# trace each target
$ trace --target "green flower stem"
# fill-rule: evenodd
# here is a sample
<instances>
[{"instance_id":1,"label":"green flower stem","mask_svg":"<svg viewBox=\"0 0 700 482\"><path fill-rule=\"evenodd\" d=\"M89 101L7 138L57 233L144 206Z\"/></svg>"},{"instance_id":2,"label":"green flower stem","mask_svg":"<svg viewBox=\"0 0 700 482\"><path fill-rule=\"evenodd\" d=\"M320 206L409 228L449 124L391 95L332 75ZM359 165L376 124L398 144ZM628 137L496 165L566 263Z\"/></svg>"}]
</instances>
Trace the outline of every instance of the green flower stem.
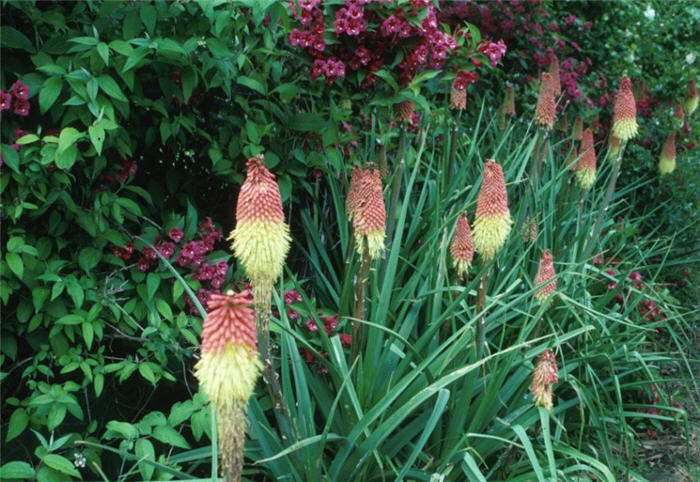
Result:
<instances>
[{"instance_id":1,"label":"green flower stem","mask_svg":"<svg viewBox=\"0 0 700 482\"><path fill-rule=\"evenodd\" d=\"M603 219L606 215L609 208L609 205L615 192L616 182L620 173L621 161L627 142L621 142L617 158L614 163L612 173L607 188L602 207L598 213L594 226L584 252L583 259L585 262L591 255L594 244L598 237Z\"/></svg>"},{"instance_id":2,"label":"green flower stem","mask_svg":"<svg viewBox=\"0 0 700 482\"><path fill-rule=\"evenodd\" d=\"M395 221L398 205L399 196L405 163L405 158L407 139L407 129L404 125L401 130L398 154L398 160L394 177L391 188L391 199L390 206L387 218L387 243L389 243L392 238L395 225Z\"/></svg>"},{"instance_id":3,"label":"green flower stem","mask_svg":"<svg viewBox=\"0 0 700 482\"><path fill-rule=\"evenodd\" d=\"M362 324L358 320L365 320L365 288L368 277L372 259L371 261L367 244L365 242L362 256L360 270L357 277L356 282L355 296L353 308L353 318L356 320L353 325L352 334L352 357L353 361L359 355L363 339Z\"/></svg>"}]
</instances>

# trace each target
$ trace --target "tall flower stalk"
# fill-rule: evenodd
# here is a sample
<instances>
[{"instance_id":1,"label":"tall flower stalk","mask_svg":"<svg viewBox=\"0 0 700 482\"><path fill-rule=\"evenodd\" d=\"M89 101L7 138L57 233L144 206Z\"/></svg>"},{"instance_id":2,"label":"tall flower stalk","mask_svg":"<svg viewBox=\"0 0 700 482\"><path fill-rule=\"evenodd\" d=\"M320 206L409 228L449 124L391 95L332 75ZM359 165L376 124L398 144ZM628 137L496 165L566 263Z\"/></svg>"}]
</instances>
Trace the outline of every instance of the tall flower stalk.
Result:
<instances>
[{"instance_id":1,"label":"tall flower stalk","mask_svg":"<svg viewBox=\"0 0 700 482\"><path fill-rule=\"evenodd\" d=\"M638 127L636 119L636 102L633 94L629 77L624 76L621 80L617 96L615 101L613 123L611 135L619 139L620 145L616 159L613 162L613 168L601 209L599 212L584 253L583 259L585 260L589 258L593 249L593 245L599 234L603 218L607 213L610 203L615 191L616 182L620 172L621 161L623 156L627 141L637 135Z\"/></svg>"},{"instance_id":2,"label":"tall flower stalk","mask_svg":"<svg viewBox=\"0 0 700 482\"><path fill-rule=\"evenodd\" d=\"M195 375L199 381L202 390L208 397L215 409L218 423L218 442L221 473L225 480L235 482L241 479L244 456L245 428L247 405L255 387L261 368L256 342L256 331L251 300L248 294L229 291L224 295L212 294L208 303L209 311L203 325L201 340L202 351L200 360L195 366Z\"/></svg>"},{"instance_id":3,"label":"tall flower stalk","mask_svg":"<svg viewBox=\"0 0 700 482\"><path fill-rule=\"evenodd\" d=\"M289 228L284 219L280 192L274 176L265 166L262 157L248 159L247 174L239 194L236 207L236 227L230 234L234 254L242 264L251 282L254 298L255 319L259 334L260 349L263 363L263 375L276 405L287 410L278 379L271 359L269 333L269 324L271 317L271 297L273 286L281 275L290 244Z\"/></svg>"}]
</instances>

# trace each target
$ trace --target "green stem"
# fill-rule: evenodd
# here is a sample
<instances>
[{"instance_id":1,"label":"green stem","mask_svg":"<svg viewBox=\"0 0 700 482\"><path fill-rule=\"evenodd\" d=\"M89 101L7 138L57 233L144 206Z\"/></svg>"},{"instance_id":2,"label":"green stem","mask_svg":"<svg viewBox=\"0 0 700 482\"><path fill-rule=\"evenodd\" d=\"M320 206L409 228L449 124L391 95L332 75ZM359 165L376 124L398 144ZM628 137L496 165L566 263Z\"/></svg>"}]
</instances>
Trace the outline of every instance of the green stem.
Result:
<instances>
[{"instance_id":1,"label":"green stem","mask_svg":"<svg viewBox=\"0 0 700 482\"><path fill-rule=\"evenodd\" d=\"M585 261L590 257L595 242L598 238L602 222L607 213L611 201L615 191L616 184L620 171L622 157L626 146L626 141L625 143L621 143L616 161L613 166L613 170L609 181L601 210L599 212L588 242L585 249L583 259Z\"/></svg>"},{"instance_id":2,"label":"green stem","mask_svg":"<svg viewBox=\"0 0 700 482\"><path fill-rule=\"evenodd\" d=\"M477 315L476 337L476 349L477 361L481 360L483 356L483 349L485 341L485 331L484 327L485 317L485 312L486 286L488 279L490 267L484 274L480 282L477 295L476 311Z\"/></svg>"},{"instance_id":3,"label":"green stem","mask_svg":"<svg viewBox=\"0 0 700 482\"><path fill-rule=\"evenodd\" d=\"M391 188L391 198L390 207L387 219L387 244L392 238L394 229L399 197L405 162L405 158L407 138L407 130L405 126L401 129L398 157L398 162Z\"/></svg>"},{"instance_id":4,"label":"green stem","mask_svg":"<svg viewBox=\"0 0 700 482\"><path fill-rule=\"evenodd\" d=\"M354 320L352 338L352 357L353 361L359 355L362 344L362 325L359 320L365 320L365 288L368 277L372 259L371 261L367 244L365 242L361 258L361 264L356 283L355 296L353 310L353 316Z\"/></svg>"}]
</instances>

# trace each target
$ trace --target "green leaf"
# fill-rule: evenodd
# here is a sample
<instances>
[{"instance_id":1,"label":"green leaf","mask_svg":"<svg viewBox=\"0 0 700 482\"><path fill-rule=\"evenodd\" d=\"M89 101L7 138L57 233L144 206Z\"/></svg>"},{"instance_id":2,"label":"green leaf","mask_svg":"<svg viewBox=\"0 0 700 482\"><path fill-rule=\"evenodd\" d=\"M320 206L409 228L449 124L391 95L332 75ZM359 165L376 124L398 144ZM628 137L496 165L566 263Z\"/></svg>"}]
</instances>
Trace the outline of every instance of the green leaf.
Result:
<instances>
[{"instance_id":1,"label":"green leaf","mask_svg":"<svg viewBox=\"0 0 700 482\"><path fill-rule=\"evenodd\" d=\"M102 42L100 42L97 46L97 51L100 56L104 62L106 67L107 66L109 65L109 57L110 53L109 51L109 47L106 43Z\"/></svg>"},{"instance_id":2,"label":"green leaf","mask_svg":"<svg viewBox=\"0 0 700 482\"><path fill-rule=\"evenodd\" d=\"M57 151L57 153L63 152L72 145L84 135L72 127L66 127L60 132Z\"/></svg>"},{"instance_id":3,"label":"green leaf","mask_svg":"<svg viewBox=\"0 0 700 482\"><path fill-rule=\"evenodd\" d=\"M21 279L23 275L24 267L23 262L20 256L16 253L6 253L6 261L8 265L11 270L17 277Z\"/></svg>"},{"instance_id":4,"label":"green leaf","mask_svg":"<svg viewBox=\"0 0 700 482\"><path fill-rule=\"evenodd\" d=\"M77 478L81 478L80 474L71 462L67 459L59 455L50 453L46 455L41 460L49 467L60 472Z\"/></svg>"},{"instance_id":5,"label":"green leaf","mask_svg":"<svg viewBox=\"0 0 700 482\"><path fill-rule=\"evenodd\" d=\"M84 322L82 325L82 332L87 348L90 349L93 341L94 335L94 329L91 322Z\"/></svg>"},{"instance_id":6,"label":"green leaf","mask_svg":"<svg viewBox=\"0 0 700 482\"><path fill-rule=\"evenodd\" d=\"M237 79L237 83L245 86L265 96L267 88L260 82L256 80L246 76L239 76Z\"/></svg>"},{"instance_id":7,"label":"green leaf","mask_svg":"<svg viewBox=\"0 0 700 482\"><path fill-rule=\"evenodd\" d=\"M160 314L165 318L169 320L173 320L173 314L171 309L168 303L162 298L157 298L155 304L157 309Z\"/></svg>"},{"instance_id":8,"label":"green leaf","mask_svg":"<svg viewBox=\"0 0 700 482\"><path fill-rule=\"evenodd\" d=\"M18 479L29 480L34 479L35 471L29 463L21 461L13 461L5 464L0 468L0 480Z\"/></svg>"},{"instance_id":9,"label":"green leaf","mask_svg":"<svg viewBox=\"0 0 700 482\"><path fill-rule=\"evenodd\" d=\"M93 125L88 128L88 133L91 141L96 150L98 155L100 155L102 151L103 144L105 139L105 131L101 126Z\"/></svg>"},{"instance_id":10,"label":"green leaf","mask_svg":"<svg viewBox=\"0 0 700 482\"><path fill-rule=\"evenodd\" d=\"M156 8L149 4L143 3L140 8L139 15L141 19L149 34L153 35L156 23L157 13Z\"/></svg>"},{"instance_id":11,"label":"green leaf","mask_svg":"<svg viewBox=\"0 0 700 482\"><path fill-rule=\"evenodd\" d=\"M81 268L88 274L98 263L101 257L101 252L93 247L87 247L80 250L78 257L78 262Z\"/></svg>"},{"instance_id":12,"label":"green leaf","mask_svg":"<svg viewBox=\"0 0 700 482\"><path fill-rule=\"evenodd\" d=\"M138 64L149 52L149 49L146 47L139 47L132 52L128 57L126 62L121 72L124 73L128 71Z\"/></svg>"},{"instance_id":13,"label":"green leaf","mask_svg":"<svg viewBox=\"0 0 700 482\"><path fill-rule=\"evenodd\" d=\"M19 173L19 156L17 152L13 148L6 144L2 144L1 149L3 161L6 164L15 172Z\"/></svg>"},{"instance_id":14,"label":"green leaf","mask_svg":"<svg viewBox=\"0 0 700 482\"><path fill-rule=\"evenodd\" d=\"M156 382L156 378L154 373L151 367L148 363L140 363L138 367L139 372L143 377L145 379L152 383L155 387Z\"/></svg>"},{"instance_id":15,"label":"green leaf","mask_svg":"<svg viewBox=\"0 0 700 482\"><path fill-rule=\"evenodd\" d=\"M149 302L152 299L160 284L160 276L156 273L149 273L147 277L147 293Z\"/></svg>"},{"instance_id":16,"label":"green leaf","mask_svg":"<svg viewBox=\"0 0 700 482\"><path fill-rule=\"evenodd\" d=\"M142 438L135 442L135 455L140 459L155 461L155 453L153 445L148 439ZM144 480L151 480L155 469L152 465L145 463L139 463L139 470Z\"/></svg>"},{"instance_id":17,"label":"green leaf","mask_svg":"<svg viewBox=\"0 0 700 482\"><path fill-rule=\"evenodd\" d=\"M17 139L17 144L22 145L30 144L31 143L35 142L40 139L37 135L33 134L27 134Z\"/></svg>"},{"instance_id":18,"label":"green leaf","mask_svg":"<svg viewBox=\"0 0 700 482\"><path fill-rule=\"evenodd\" d=\"M7 48L19 49L34 53L36 50L29 38L15 28L8 26L0 26L0 45Z\"/></svg>"},{"instance_id":19,"label":"green leaf","mask_svg":"<svg viewBox=\"0 0 700 482\"><path fill-rule=\"evenodd\" d=\"M47 419L47 427L49 430L53 430L60 425L60 423L64 420L66 413L66 406L62 404L53 404L50 409Z\"/></svg>"},{"instance_id":20,"label":"green leaf","mask_svg":"<svg viewBox=\"0 0 700 482\"><path fill-rule=\"evenodd\" d=\"M20 435L26 428L28 424L29 418L24 408L17 408L12 414L10 418L6 434L6 443Z\"/></svg>"},{"instance_id":21,"label":"green leaf","mask_svg":"<svg viewBox=\"0 0 700 482\"><path fill-rule=\"evenodd\" d=\"M84 321L84 317L76 314L67 314L56 320L55 324L68 325L76 325L81 323Z\"/></svg>"},{"instance_id":22,"label":"green leaf","mask_svg":"<svg viewBox=\"0 0 700 482\"><path fill-rule=\"evenodd\" d=\"M188 66L182 70L181 74L181 78L183 93L184 102L187 103L193 90L196 85L197 78L196 73L193 68Z\"/></svg>"},{"instance_id":23,"label":"green leaf","mask_svg":"<svg viewBox=\"0 0 700 482\"><path fill-rule=\"evenodd\" d=\"M126 422L121 422L113 420L107 423L106 428L111 431L116 432L122 435L124 439L130 440L136 438L138 435L138 431L136 427Z\"/></svg>"},{"instance_id":24,"label":"green leaf","mask_svg":"<svg viewBox=\"0 0 700 482\"><path fill-rule=\"evenodd\" d=\"M102 374L95 374L93 382L94 386L95 394L98 398L101 394L103 389L104 383L104 375Z\"/></svg>"},{"instance_id":25,"label":"green leaf","mask_svg":"<svg viewBox=\"0 0 700 482\"><path fill-rule=\"evenodd\" d=\"M171 427L166 425L160 425L162 426L155 427L152 434L154 438L164 443L177 447L186 449L190 448L189 444L181 434Z\"/></svg>"},{"instance_id":26,"label":"green leaf","mask_svg":"<svg viewBox=\"0 0 700 482\"><path fill-rule=\"evenodd\" d=\"M48 110L55 102L60 95L62 88L62 79L56 75L47 79L39 92L39 103L41 114L46 113Z\"/></svg>"},{"instance_id":27,"label":"green leaf","mask_svg":"<svg viewBox=\"0 0 700 482\"><path fill-rule=\"evenodd\" d=\"M128 101L116 82L112 77L105 75L101 75L98 79L99 85L102 90L111 97L121 101L127 102Z\"/></svg>"}]
</instances>

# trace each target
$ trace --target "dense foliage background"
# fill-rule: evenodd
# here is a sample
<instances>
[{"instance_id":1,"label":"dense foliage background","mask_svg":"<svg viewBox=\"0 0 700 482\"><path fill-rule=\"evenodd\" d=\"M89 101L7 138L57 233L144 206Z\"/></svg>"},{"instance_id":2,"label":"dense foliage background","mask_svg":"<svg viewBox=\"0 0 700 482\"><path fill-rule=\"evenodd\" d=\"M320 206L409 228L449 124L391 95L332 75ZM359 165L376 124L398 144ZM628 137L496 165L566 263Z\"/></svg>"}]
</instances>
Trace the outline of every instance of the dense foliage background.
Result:
<instances>
[{"instance_id":1,"label":"dense foliage background","mask_svg":"<svg viewBox=\"0 0 700 482\"><path fill-rule=\"evenodd\" d=\"M294 243L276 298L275 335L278 371L293 421L274 408L262 388L251 403L246 475L255 480L375 480L408 477L419 480L523 480L584 477L611 480L644 472L638 441L689 428L688 414L697 410L687 392L697 388L692 375L698 229L697 111L680 122L675 115L697 73L699 6L694 2L346 2L239 1L229 2L4 2L2 6L0 88L8 94L1 115L2 299L2 479L89 480L193 479L211 474L211 412L190 371L197 358L202 319L190 292L205 306L209 293L244 286L245 274L234 261L224 238L234 225L233 208L247 158L261 153L277 177ZM516 228L523 229L528 213L523 204L527 165L537 148L532 123L539 74L557 54L563 91L558 108L559 130L551 136L534 208L539 236L531 243L516 229L492 268L477 263L472 277L461 284L450 269L448 247L457 215L465 209L472 218L485 157L503 164ZM353 254L344 201L351 166L370 160L384 170L388 215L388 251L371 269L363 346L352 345L353 281L360 262ZM618 190L599 237L589 240L611 169L605 159L614 95L624 72L634 80L641 134L626 148ZM576 117L595 130L599 170L595 187L585 196L569 179L571 133ZM528 391L533 363L546 346L555 349L561 370L552 419L535 409ZM533 298L535 270L542 249L551 249L559 276L559 294L550 308L539 307ZM475 294L485 270L491 269L485 313L487 354L482 359L474 348ZM656 169L661 145L669 133L677 132L678 169L662 179ZM501 128L499 110L507 84L514 86L518 115ZM449 91L457 78L467 84L467 109L460 114L449 110ZM410 99L417 110L410 125L395 122L393 106ZM343 19L361 11L358 25Z\"/></svg>"}]
</instances>

